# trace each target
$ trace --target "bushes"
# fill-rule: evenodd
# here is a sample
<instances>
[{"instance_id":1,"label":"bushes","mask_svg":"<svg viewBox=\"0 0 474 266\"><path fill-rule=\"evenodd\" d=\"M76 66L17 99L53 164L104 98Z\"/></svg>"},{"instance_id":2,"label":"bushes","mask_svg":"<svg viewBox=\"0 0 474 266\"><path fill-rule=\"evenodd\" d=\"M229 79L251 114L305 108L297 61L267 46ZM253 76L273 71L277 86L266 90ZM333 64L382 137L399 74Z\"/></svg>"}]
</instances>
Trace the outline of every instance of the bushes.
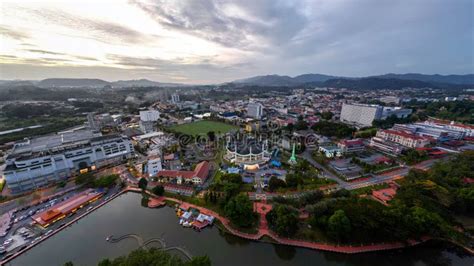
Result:
<instances>
[{"instance_id":1,"label":"bushes","mask_svg":"<svg viewBox=\"0 0 474 266\"><path fill-rule=\"evenodd\" d=\"M321 121L317 123L311 128L317 133L325 136L342 138L346 137L350 137L355 130L355 128L353 128L341 123L336 123L325 121Z\"/></svg>"},{"instance_id":2,"label":"bushes","mask_svg":"<svg viewBox=\"0 0 474 266\"><path fill-rule=\"evenodd\" d=\"M162 196L164 193L164 187L160 185L155 186L152 190L153 194L157 195L158 196Z\"/></svg>"},{"instance_id":3,"label":"bushes","mask_svg":"<svg viewBox=\"0 0 474 266\"><path fill-rule=\"evenodd\" d=\"M226 215L234 225L241 227L250 227L254 223L256 216L253 210L253 204L247 196L243 194L239 194L229 200L229 201L225 206L224 210Z\"/></svg>"},{"instance_id":4,"label":"bushes","mask_svg":"<svg viewBox=\"0 0 474 266\"><path fill-rule=\"evenodd\" d=\"M162 250L155 248L147 249L137 249L131 252L128 256L124 256L116 258L112 260L108 259L104 259L100 261L98 265L103 266L116 266L139 265L164 265L187 266L210 266L211 264L209 257L205 256L197 256L193 257L190 261L185 262L176 255L173 255Z\"/></svg>"},{"instance_id":5,"label":"bushes","mask_svg":"<svg viewBox=\"0 0 474 266\"><path fill-rule=\"evenodd\" d=\"M142 190L146 190L147 186L148 186L148 182L147 179L142 177L139 181L138 183L138 187L142 189Z\"/></svg>"},{"instance_id":6,"label":"bushes","mask_svg":"<svg viewBox=\"0 0 474 266\"><path fill-rule=\"evenodd\" d=\"M110 187L116 184L116 182L119 177L118 175L114 174L97 178L92 174L90 173L86 173L80 175L76 177L75 183L78 185L84 185L85 187L94 188L103 188Z\"/></svg>"},{"instance_id":7,"label":"bushes","mask_svg":"<svg viewBox=\"0 0 474 266\"><path fill-rule=\"evenodd\" d=\"M336 239L340 240L349 238L349 235L351 231L351 224L349 218L348 218L343 210L338 210L334 212L334 213L328 220L328 232L330 236Z\"/></svg>"},{"instance_id":8,"label":"bushes","mask_svg":"<svg viewBox=\"0 0 474 266\"><path fill-rule=\"evenodd\" d=\"M292 236L297 232L298 228L298 219L299 215L298 210L294 208L287 205L283 205L277 204L273 208L268 214L267 212L266 218L271 228L278 234L284 236Z\"/></svg>"}]
</instances>

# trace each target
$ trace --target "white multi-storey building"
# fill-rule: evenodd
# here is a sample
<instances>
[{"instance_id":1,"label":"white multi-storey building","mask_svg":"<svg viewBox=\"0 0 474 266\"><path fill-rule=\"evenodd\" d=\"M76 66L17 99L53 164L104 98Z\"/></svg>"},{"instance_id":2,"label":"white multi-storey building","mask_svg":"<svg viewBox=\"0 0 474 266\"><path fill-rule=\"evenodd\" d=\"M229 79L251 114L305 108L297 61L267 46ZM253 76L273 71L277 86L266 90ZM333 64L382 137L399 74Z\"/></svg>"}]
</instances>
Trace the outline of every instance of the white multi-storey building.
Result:
<instances>
[{"instance_id":1,"label":"white multi-storey building","mask_svg":"<svg viewBox=\"0 0 474 266\"><path fill-rule=\"evenodd\" d=\"M141 131L145 133L153 132L155 128L155 124L158 120L160 117L160 112L156 110L147 110L145 111L140 111L140 123L139 123Z\"/></svg>"},{"instance_id":2,"label":"white multi-storey building","mask_svg":"<svg viewBox=\"0 0 474 266\"><path fill-rule=\"evenodd\" d=\"M64 180L74 174L96 169L108 165L118 163L131 157L135 154L132 143L127 138L117 135L113 135L101 136L101 134L86 130L81 131L67 132L60 134L30 139L26 139L15 144L13 149L6 159L6 166L4 173L8 188L15 194L46 186L57 181Z\"/></svg>"},{"instance_id":3,"label":"white multi-storey building","mask_svg":"<svg viewBox=\"0 0 474 266\"><path fill-rule=\"evenodd\" d=\"M140 111L140 120L148 122L148 121L152 121L156 122L160 117L160 112L156 110L148 110L144 111Z\"/></svg>"},{"instance_id":4,"label":"white multi-storey building","mask_svg":"<svg viewBox=\"0 0 474 266\"><path fill-rule=\"evenodd\" d=\"M250 117L257 119L261 119L263 115L263 105L259 103L249 103L247 107L247 115Z\"/></svg>"},{"instance_id":5,"label":"white multi-storey building","mask_svg":"<svg viewBox=\"0 0 474 266\"><path fill-rule=\"evenodd\" d=\"M180 98L178 94L172 94L171 97L171 102L175 104L179 102L180 102Z\"/></svg>"},{"instance_id":6,"label":"white multi-storey building","mask_svg":"<svg viewBox=\"0 0 474 266\"><path fill-rule=\"evenodd\" d=\"M149 158L147 164L147 170L150 177L153 177L157 175L162 169L162 164L161 157L157 156L153 156Z\"/></svg>"},{"instance_id":7,"label":"white multi-storey building","mask_svg":"<svg viewBox=\"0 0 474 266\"><path fill-rule=\"evenodd\" d=\"M399 107L385 107L378 105L356 104L346 104L344 103L341 110L340 121L345 123L354 125L359 127L363 127L372 126L372 122L375 120L383 120L390 116L394 115L399 118L405 118L412 113L411 109L403 109Z\"/></svg>"}]
</instances>

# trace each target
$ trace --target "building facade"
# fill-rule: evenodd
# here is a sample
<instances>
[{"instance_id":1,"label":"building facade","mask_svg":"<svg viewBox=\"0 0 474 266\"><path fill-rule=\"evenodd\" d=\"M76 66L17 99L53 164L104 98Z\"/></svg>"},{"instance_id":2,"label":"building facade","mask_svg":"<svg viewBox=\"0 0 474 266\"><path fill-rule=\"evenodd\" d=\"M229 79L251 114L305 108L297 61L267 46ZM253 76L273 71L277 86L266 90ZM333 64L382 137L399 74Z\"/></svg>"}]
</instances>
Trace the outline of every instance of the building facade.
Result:
<instances>
[{"instance_id":1,"label":"building facade","mask_svg":"<svg viewBox=\"0 0 474 266\"><path fill-rule=\"evenodd\" d=\"M248 116L255 119L261 119L263 115L263 105L259 103L249 103L247 107L247 116Z\"/></svg>"},{"instance_id":2,"label":"building facade","mask_svg":"<svg viewBox=\"0 0 474 266\"><path fill-rule=\"evenodd\" d=\"M359 152L365 150L365 146L362 140L363 139L355 139L351 140L343 140L338 143L338 147L340 148L342 153L348 153Z\"/></svg>"},{"instance_id":3,"label":"building facade","mask_svg":"<svg viewBox=\"0 0 474 266\"><path fill-rule=\"evenodd\" d=\"M178 104L176 103L180 102L180 98L178 94L172 94L171 97L171 102L174 104Z\"/></svg>"},{"instance_id":4,"label":"building facade","mask_svg":"<svg viewBox=\"0 0 474 266\"><path fill-rule=\"evenodd\" d=\"M76 173L90 171L108 165L115 164L132 157L134 154L133 144L127 138L117 135L112 135L102 136L98 133L86 130L77 131L25 140L16 143L13 149L6 159L6 167L4 171L4 175L6 179L8 188L15 194L24 192L46 186L57 181L64 180Z\"/></svg>"},{"instance_id":5,"label":"building facade","mask_svg":"<svg viewBox=\"0 0 474 266\"><path fill-rule=\"evenodd\" d=\"M403 131L399 131L391 129L385 130L379 130L375 136L379 138L388 141L396 143L408 148L417 148L424 147L430 143L430 139L425 137L420 136Z\"/></svg>"},{"instance_id":6,"label":"building facade","mask_svg":"<svg viewBox=\"0 0 474 266\"><path fill-rule=\"evenodd\" d=\"M154 132L155 128L156 121L158 121L160 117L160 112L156 110L148 110L144 111L140 111L140 120L139 124L140 126L140 130L145 133Z\"/></svg>"},{"instance_id":7,"label":"building facade","mask_svg":"<svg viewBox=\"0 0 474 266\"><path fill-rule=\"evenodd\" d=\"M156 176L161 170L162 172L162 164L161 157L157 156L153 156L149 158L147 164L147 171L149 176L152 177Z\"/></svg>"},{"instance_id":8,"label":"building facade","mask_svg":"<svg viewBox=\"0 0 474 266\"><path fill-rule=\"evenodd\" d=\"M379 105L357 104L346 104L344 103L341 110L340 121L344 123L350 124L359 127L365 127L372 126L372 122L375 120L383 120L391 116L395 116L398 118L406 118L411 114L412 110L410 109L403 109L399 107L384 107Z\"/></svg>"}]
</instances>

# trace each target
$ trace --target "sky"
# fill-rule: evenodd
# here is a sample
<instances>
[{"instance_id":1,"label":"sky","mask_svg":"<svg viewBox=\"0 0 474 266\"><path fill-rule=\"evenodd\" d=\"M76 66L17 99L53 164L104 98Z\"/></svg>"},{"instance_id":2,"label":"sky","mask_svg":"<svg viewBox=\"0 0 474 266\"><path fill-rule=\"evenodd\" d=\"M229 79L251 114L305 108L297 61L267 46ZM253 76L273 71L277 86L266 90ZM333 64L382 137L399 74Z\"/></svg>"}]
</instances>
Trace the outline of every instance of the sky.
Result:
<instances>
[{"instance_id":1,"label":"sky","mask_svg":"<svg viewBox=\"0 0 474 266\"><path fill-rule=\"evenodd\" d=\"M463 74L474 73L474 1L470 0L219 0L121 0L37 1L1 0L0 7L0 79L89 78L99 78L107 81L145 78L157 81L196 84L219 83L257 75L276 74L293 76L306 73L316 73L343 76L365 76L389 73Z\"/></svg>"}]
</instances>

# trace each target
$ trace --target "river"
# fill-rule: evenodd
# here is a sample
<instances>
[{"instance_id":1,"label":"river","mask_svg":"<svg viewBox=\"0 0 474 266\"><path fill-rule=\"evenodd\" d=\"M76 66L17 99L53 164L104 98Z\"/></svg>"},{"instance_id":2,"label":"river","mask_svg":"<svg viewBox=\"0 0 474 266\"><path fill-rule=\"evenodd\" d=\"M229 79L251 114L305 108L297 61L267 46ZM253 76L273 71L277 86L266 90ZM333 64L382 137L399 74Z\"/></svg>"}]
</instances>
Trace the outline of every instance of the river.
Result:
<instances>
[{"instance_id":1,"label":"river","mask_svg":"<svg viewBox=\"0 0 474 266\"><path fill-rule=\"evenodd\" d=\"M411 248L399 250L351 255L288 247L267 243L248 241L223 233L216 227L205 229L201 232L183 228L178 224L178 220L172 208L150 209L141 206L141 194L128 193L119 197L80 220L75 224L50 238L12 261L8 265L48 266L61 265L68 261L72 261L76 265L95 265L103 258L113 258L127 254L138 246L135 239L126 239L116 243L110 243L105 240L108 235L120 236L133 233L141 236L144 240L161 237L165 239L167 246L178 246L183 247L193 255L208 255L214 265L367 265L402 265L406 266L439 265L473 266L474 258L464 254L457 249L441 243L430 243Z\"/></svg>"}]
</instances>

